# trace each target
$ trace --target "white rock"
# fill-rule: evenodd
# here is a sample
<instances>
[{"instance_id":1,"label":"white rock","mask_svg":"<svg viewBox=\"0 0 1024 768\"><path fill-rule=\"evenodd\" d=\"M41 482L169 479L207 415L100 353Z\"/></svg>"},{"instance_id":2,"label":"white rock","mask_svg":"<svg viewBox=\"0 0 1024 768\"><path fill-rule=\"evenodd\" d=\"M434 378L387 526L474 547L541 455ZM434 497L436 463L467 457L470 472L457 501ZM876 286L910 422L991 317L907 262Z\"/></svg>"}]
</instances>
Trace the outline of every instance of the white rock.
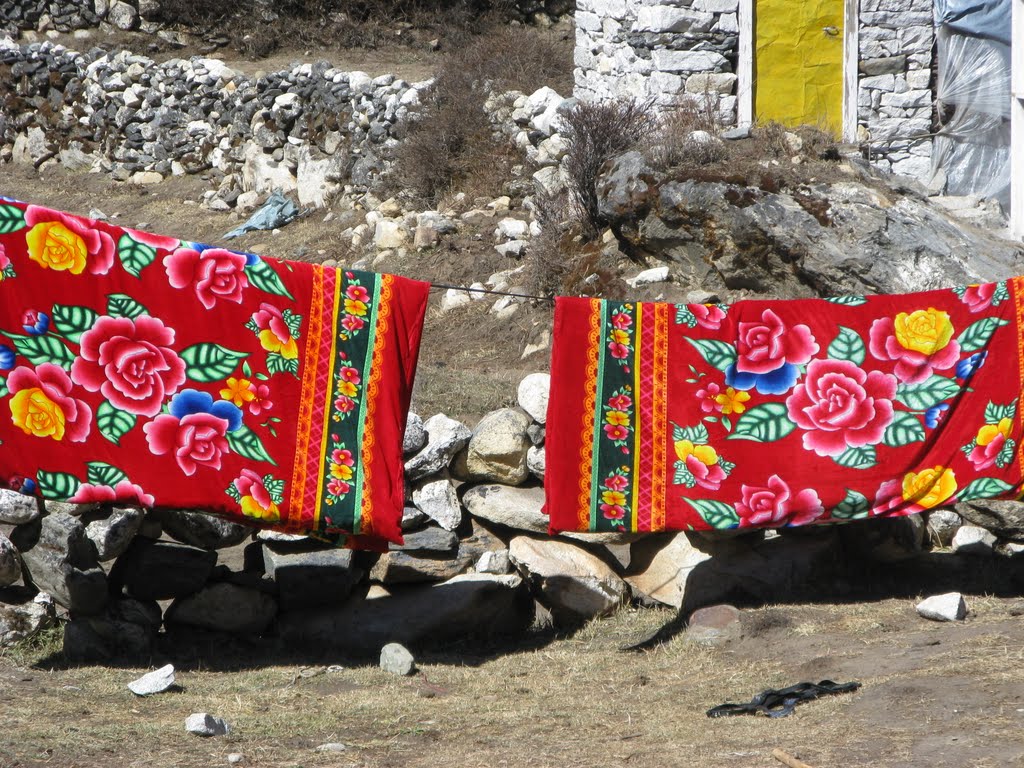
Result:
<instances>
[{"instance_id":1,"label":"white rock","mask_svg":"<svg viewBox=\"0 0 1024 768\"><path fill-rule=\"evenodd\" d=\"M531 474L543 481L546 469L546 454L544 446L532 446L528 449L527 456L527 466Z\"/></svg>"},{"instance_id":2,"label":"white rock","mask_svg":"<svg viewBox=\"0 0 1024 768\"><path fill-rule=\"evenodd\" d=\"M346 751L347 747L345 744L338 742L330 742L319 745L315 748L315 751L320 752L341 752Z\"/></svg>"},{"instance_id":3,"label":"white rock","mask_svg":"<svg viewBox=\"0 0 1024 768\"><path fill-rule=\"evenodd\" d=\"M427 483L419 489L413 491L413 504L422 512L435 521L443 528L448 531L455 531L462 522L462 511L454 486L450 480L444 479Z\"/></svg>"},{"instance_id":4,"label":"white rock","mask_svg":"<svg viewBox=\"0 0 1024 768\"><path fill-rule=\"evenodd\" d=\"M463 502L471 515L480 519L511 528L540 533L547 533L548 525L548 516L541 511L544 503L544 492L542 488L520 488L494 484L486 484L472 487L463 495Z\"/></svg>"},{"instance_id":5,"label":"white rock","mask_svg":"<svg viewBox=\"0 0 1024 768\"><path fill-rule=\"evenodd\" d=\"M551 378L549 373L534 373L528 375L521 381L517 390L517 400L520 407L538 423L542 424L546 423Z\"/></svg>"},{"instance_id":6,"label":"white rock","mask_svg":"<svg viewBox=\"0 0 1024 768\"><path fill-rule=\"evenodd\" d=\"M669 278L669 268L666 266L644 270L626 282L632 287L636 287L642 285L666 282Z\"/></svg>"},{"instance_id":7,"label":"white rock","mask_svg":"<svg viewBox=\"0 0 1024 768\"><path fill-rule=\"evenodd\" d=\"M138 171L131 176L130 183L138 185L150 185L159 183L163 181L163 176L159 173L152 171Z\"/></svg>"},{"instance_id":8,"label":"white rock","mask_svg":"<svg viewBox=\"0 0 1024 768\"><path fill-rule=\"evenodd\" d=\"M427 445L417 454L406 462L405 468L407 479L413 481L435 474L448 466L453 456L467 444L472 434L468 427L442 414L438 414L423 422L428 436Z\"/></svg>"},{"instance_id":9,"label":"white rock","mask_svg":"<svg viewBox=\"0 0 1024 768\"><path fill-rule=\"evenodd\" d=\"M19 525L36 520L41 514L38 501L35 497L26 495L6 489L0 489L0 523L12 525Z\"/></svg>"},{"instance_id":10,"label":"white rock","mask_svg":"<svg viewBox=\"0 0 1024 768\"><path fill-rule=\"evenodd\" d=\"M953 592L930 597L917 604L916 611L924 618L936 621L958 621L964 619L967 613L965 601L960 593Z\"/></svg>"},{"instance_id":11,"label":"white rock","mask_svg":"<svg viewBox=\"0 0 1024 768\"><path fill-rule=\"evenodd\" d=\"M470 304L472 300L470 293L464 290L454 289L448 289L442 298L440 308L443 313L449 313L463 306Z\"/></svg>"},{"instance_id":12,"label":"white rock","mask_svg":"<svg viewBox=\"0 0 1024 768\"><path fill-rule=\"evenodd\" d=\"M205 737L223 735L230 733L230 726L222 719L206 713L192 713L186 720L185 726L187 731L192 734Z\"/></svg>"},{"instance_id":13,"label":"white rock","mask_svg":"<svg viewBox=\"0 0 1024 768\"><path fill-rule=\"evenodd\" d=\"M415 670L415 661L413 655L402 645L398 643L389 643L382 648L379 663L381 669L395 675L404 676L411 675Z\"/></svg>"},{"instance_id":14,"label":"white rock","mask_svg":"<svg viewBox=\"0 0 1024 768\"><path fill-rule=\"evenodd\" d=\"M509 557L509 553L507 549L488 551L484 552L480 557L475 567L476 572L498 575L504 575L509 573L511 569L511 565Z\"/></svg>"},{"instance_id":15,"label":"white rock","mask_svg":"<svg viewBox=\"0 0 1024 768\"><path fill-rule=\"evenodd\" d=\"M520 240L529 237L529 226L527 222L522 220L511 217L504 217L498 224L494 232L495 238L499 240Z\"/></svg>"},{"instance_id":16,"label":"white rock","mask_svg":"<svg viewBox=\"0 0 1024 768\"><path fill-rule=\"evenodd\" d=\"M524 482L528 476L526 453L531 444L527 432L531 419L521 409L505 408L490 413L483 417L473 432L466 455L466 469L470 478L475 481L494 482L515 486Z\"/></svg>"},{"instance_id":17,"label":"white rock","mask_svg":"<svg viewBox=\"0 0 1024 768\"><path fill-rule=\"evenodd\" d=\"M168 664L161 668L148 673L128 684L128 689L133 693L139 696L148 696L166 691L175 684L175 670L172 664Z\"/></svg>"},{"instance_id":18,"label":"white rock","mask_svg":"<svg viewBox=\"0 0 1024 768\"><path fill-rule=\"evenodd\" d=\"M955 553L974 555L989 555L993 553L996 542L996 537L984 528L970 525L963 525L957 531L952 540L952 548Z\"/></svg>"},{"instance_id":19,"label":"white rock","mask_svg":"<svg viewBox=\"0 0 1024 768\"><path fill-rule=\"evenodd\" d=\"M408 237L409 232L401 221L397 221L388 219L381 219L376 222L374 237L374 245L378 250L385 249L392 249L402 247L405 243Z\"/></svg>"},{"instance_id":20,"label":"white rock","mask_svg":"<svg viewBox=\"0 0 1024 768\"><path fill-rule=\"evenodd\" d=\"M21 560L18 552L7 536L0 532L0 587L4 587L14 583L21 578Z\"/></svg>"},{"instance_id":21,"label":"white rock","mask_svg":"<svg viewBox=\"0 0 1024 768\"><path fill-rule=\"evenodd\" d=\"M407 415L406 427L403 439L403 454L407 456L414 454L420 450L426 445L427 439L426 433L423 422L420 416L410 411Z\"/></svg>"},{"instance_id":22,"label":"white rock","mask_svg":"<svg viewBox=\"0 0 1024 768\"><path fill-rule=\"evenodd\" d=\"M518 258L522 256L525 251L527 246L527 241L520 239L514 239L499 244L495 246L495 250L502 256L509 258Z\"/></svg>"},{"instance_id":23,"label":"white rock","mask_svg":"<svg viewBox=\"0 0 1024 768\"><path fill-rule=\"evenodd\" d=\"M227 762L232 765L238 764L244 761L244 755L240 753L229 753L227 757Z\"/></svg>"},{"instance_id":24,"label":"white rock","mask_svg":"<svg viewBox=\"0 0 1024 768\"><path fill-rule=\"evenodd\" d=\"M963 523L961 516L952 510L940 509L929 512L927 523L930 534L943 546L950 546L956 533Z\"/></svg>"}]
</instances>

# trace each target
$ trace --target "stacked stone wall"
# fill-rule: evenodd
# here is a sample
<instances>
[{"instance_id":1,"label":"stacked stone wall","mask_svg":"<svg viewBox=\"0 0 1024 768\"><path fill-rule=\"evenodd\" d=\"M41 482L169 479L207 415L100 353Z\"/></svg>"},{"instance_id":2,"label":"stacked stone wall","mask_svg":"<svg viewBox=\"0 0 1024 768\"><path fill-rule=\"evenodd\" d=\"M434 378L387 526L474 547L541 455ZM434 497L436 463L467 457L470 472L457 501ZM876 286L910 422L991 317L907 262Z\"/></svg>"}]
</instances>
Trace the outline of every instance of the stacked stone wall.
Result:
<instances>
[{"instance_id":1,"label":"stacked stone wall","mask_svg":"<svg viewBox=\"0 0 1024 768\"><path fill-rule=\"evenodd\" d=\"M736 71L739 37L738 16L739 0L689 0L676 4L659 4L635 0L578 0L576 16L575 96L589 100L604 100L620 97L650 99L659 107L672 107L688 98L713 111L722 124L734 124L736 120Z\"/></svg>"},{"instance_id":2,"label":"stacked stone wall","mask_svg":"<svg viewBox=\"0 0 1024 768\"><path fill-rule=\"evenodd\" d=\"M934 93L932 89L934 39L933 0L860 0L858 85L857 93L859 138L866 141L874 164L893 173L923 178L930 174L932 141L927 135L932 131Z\"/></svg>"}]
</instances>

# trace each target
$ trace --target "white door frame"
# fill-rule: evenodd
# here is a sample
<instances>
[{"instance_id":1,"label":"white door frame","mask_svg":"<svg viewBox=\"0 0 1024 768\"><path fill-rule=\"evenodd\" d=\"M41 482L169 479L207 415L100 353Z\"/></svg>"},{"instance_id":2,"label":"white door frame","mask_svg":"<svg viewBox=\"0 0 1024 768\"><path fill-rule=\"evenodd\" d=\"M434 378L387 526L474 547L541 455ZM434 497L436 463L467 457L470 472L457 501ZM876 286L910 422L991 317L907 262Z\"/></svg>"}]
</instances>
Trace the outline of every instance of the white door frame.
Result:
<instances>
[{"instance_id":1,"label":"white door frame","mask_svg":"<svg viewBox=\"0 0 1024 768\"><path fill-rule=\"evenodd\" d=\"M845 0L844 7L843 51L843 85L841 125L842 129L842 141L855 143L857 132L858 105L859 15L859 0ZM754 120L754 96L753 77L755 42L754 0L740 0L738 15L739 36L737 96L737 122L739 127L749 128ZM1014 0L1016 4L1022 4L1024 0Z\"/></svg>"},{"instance_id":2,"label":"white door frame","mask_svg":"<svg viewBox=\"0 0 1024 768\"><path fill-rule=\"evenodd\" d=\"M1010 162L1011 192L1010 215L1012 231L1015 237L1024 237L1024 0L1012 0L1011 69L1011 149Z\"/></svg>"}]
</instances>

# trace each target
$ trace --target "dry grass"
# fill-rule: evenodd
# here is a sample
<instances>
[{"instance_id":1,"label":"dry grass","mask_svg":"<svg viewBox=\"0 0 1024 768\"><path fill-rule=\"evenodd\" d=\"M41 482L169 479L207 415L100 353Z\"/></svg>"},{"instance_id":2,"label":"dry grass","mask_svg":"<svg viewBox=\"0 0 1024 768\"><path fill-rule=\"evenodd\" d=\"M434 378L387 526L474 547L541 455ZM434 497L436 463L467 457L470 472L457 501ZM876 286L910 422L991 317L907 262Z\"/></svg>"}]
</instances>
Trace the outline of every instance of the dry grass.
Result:
<instances>
[{"instance_id":1,"label":"dry grass","mask_svg":"<svg viewBox=\"0 0 1024 768\"><path fill-rule=\"evenodd\" d=\"M961 625L930 624L915 617L911 601L895 600L853 605L776 606L744 612L745 619L770 627L758 636L721 649L697 649L678 636L659 649L637 654L618 650L670 618L670 611L624 609L609 619L592 622L573 635L498 649L452 648L422 656L418 677L394 678L369 665L303 677L296 666L275 666L216 673L197 666L178 673L183 690L147 699L135 699L123 686L143 670L91 667L52 671L26 667L35 654L28 652L16 666L8 655L0 660L0 764L100 766L110 764L200 766L223 764L227 752L241 752L252 766L435 766L439 761L457 766L736 766L771 766L770 750L777 746L815 766L987 766L1020 764L1024 751L1020 694L1022 631L1008 611L1009 601L979 598L972 602L976 615ZM750 717L707 720L704 710L723 701L743 701L766 687L779 687L820 675L860 680L865 687L856 694L824 698L799 707L794 717L778 720ZM224 716L234 728L230 737L202 740L184 733L183 718L196 710ZM349 746L343 753L317 753L316 745L337 740ZM816 626L803 637L777 621L782 614L796 627Z\"/></svg>"}]
</instances>

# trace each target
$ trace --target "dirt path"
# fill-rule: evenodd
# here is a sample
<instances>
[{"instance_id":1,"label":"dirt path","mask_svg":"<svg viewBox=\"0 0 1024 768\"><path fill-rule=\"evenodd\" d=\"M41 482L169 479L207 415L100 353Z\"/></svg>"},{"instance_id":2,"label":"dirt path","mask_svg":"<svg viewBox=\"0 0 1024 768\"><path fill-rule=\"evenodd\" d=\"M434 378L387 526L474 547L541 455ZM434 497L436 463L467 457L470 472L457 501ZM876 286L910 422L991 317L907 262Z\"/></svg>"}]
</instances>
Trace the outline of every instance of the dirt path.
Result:
<instances>
[{"instance_id":1,"label":"dirt path","mask_svg":"<svg viewBox=\"0 0 1024 768\"><path fill-rule=\"evenodd\" d=\"M434 768L438 765L525 768L709 766L747 768L778 766L769 754L776 746L818 768L950 768L1024 765L1024 631L1020 601L973 597L967 622L937 625L918 618L909 599L839 606L780 606L744 611L745 638L719 649L697 649L681 637L646 653L622 653L618 648L669 617L668 612L626 610L562 639L542 638L486 653L469 645L421 657L421 674L408 680L392 677L372 666L348 666L338 671L279 664L243 645L200 658L176 658L182 690L146 699L133 698L124 685L144 670L97 667L66 668L45 659L46 650L0 658L0 766L207 766L225 764L228 753L243 753L245 766L340 766ZM790 718L739 717L708 720L704 710L723 701L745 701L761 689L823 678L862 681L861 691L802 704ZM201 739L184 733L184 717L200 710L223 716L233 728L228 738ZM344 742L344 752L316 752L317 745Z\"/></svg>"}]
</instances>

